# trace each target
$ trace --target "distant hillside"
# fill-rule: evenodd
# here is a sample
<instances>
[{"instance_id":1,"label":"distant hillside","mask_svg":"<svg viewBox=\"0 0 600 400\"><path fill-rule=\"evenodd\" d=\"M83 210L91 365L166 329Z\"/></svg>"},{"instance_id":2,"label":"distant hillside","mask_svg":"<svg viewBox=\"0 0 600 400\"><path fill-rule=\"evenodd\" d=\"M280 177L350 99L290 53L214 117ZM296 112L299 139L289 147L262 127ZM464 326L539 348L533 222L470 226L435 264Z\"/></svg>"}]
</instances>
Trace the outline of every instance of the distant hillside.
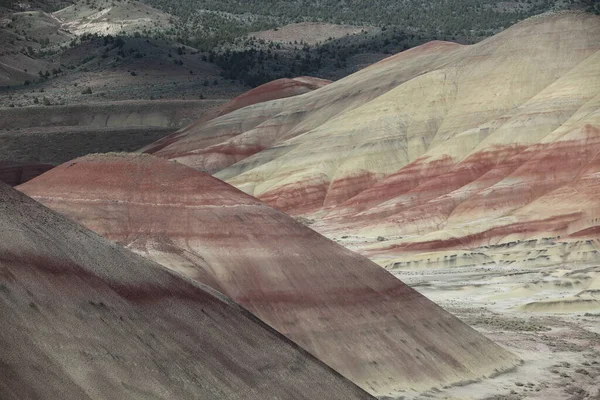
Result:
<instances>
[{"instance_id":1,"label":"distant hillside","mask_svg":"<svg viewBox=\"0 0 600 400\"><path fill-rule=\"evenodd\" d=\"M188 0L171 1L163 0L107 0L71 1L40 0L20 2L4 2L9 6L0 13L7 15L0 23L0 86L37 80L37 74L60 69L65 62L58 59L65 49L79 46L90 35L119 37L126 41L130 38L161 41L175 47L183 45L201 61L218 65L221 78L254 87L276 79L308 75L331 80L340 79L392 54L435 40L445 40L469 45L490 36L521 20L545 11L565 8L598 10L597 0L520 0L512 2L501 2L494 0L457 0L420 3L415 0L396 2L382 0L340 3L336 0L305 0L300 3L288 1ZM179 66L188 62L175 57L170 61ZM135 56L142 57L145 51L138 51ZM153 65L152 61L144 60L144 65ZM105 62L104 71L112 64Z\"/></svg>"},{"instance_id":2,"label":"distant hillside","mask_svg":"<svg viewBox=\"0 0 600 400\"><path fill-rule=\"evenodd\" d=\"M385 26L394 26L404 29L408 32L421 33L431 36L449 35L464 36L488 36L515 23L520 20L549 10L569 8L574 9L594 8L595 0L523 0L509 1L487 0L469 0L435 1L423 2L418 0L396 1L383 0L359 1L320 0L284 1L258 0L253 1L237 0L143 0L148 4L178 16L192 15L197 10L207 10L224 12L239 15L265 16L275 18L279 21L293 22L306 21L320 21L341 24Z\"/></svg>"},{"instance_id":3,"label":"distant hillside","mask_svg":"<svg viewBox=\"0 0 600 400\"><path fill-rule=\"evenodd\" d=\"M223 68L225 77L255 86L280 78L308 75L329 79L339 79L397 52L434 40L444 40L467 44L476 43L526 18L546 11L564 9L593 10L594 0L520 0L508 2L495 0L460 0L423 2L415 0L399 1L382 0L341 2L337 0L274 1L268 0L249 1L233 0L141 0L150 5L178 17L171 32L181 42L211 53L211 57ZM318 35L321 26L294 30L295 23L316 22L333 24L330 35ZM355 26L354 31L347 29L348 36L338 35L341 25Z\"/></svg>"},{"instance_id":4,"label":"distant hillside","mask_svg":"<svg viewBox=\"0 0 600 400\"><path fill-rule=\"evenodd\" d=\"M90 3L79 2L54 13L53 16L61 21L63 29L78 35L89 33L96 33L104 35L127 34L132 34L139 32L161 31L167 29L173 20L172 16L136 1L123 1L97 0Z\"/></svg>"}]
</instances>

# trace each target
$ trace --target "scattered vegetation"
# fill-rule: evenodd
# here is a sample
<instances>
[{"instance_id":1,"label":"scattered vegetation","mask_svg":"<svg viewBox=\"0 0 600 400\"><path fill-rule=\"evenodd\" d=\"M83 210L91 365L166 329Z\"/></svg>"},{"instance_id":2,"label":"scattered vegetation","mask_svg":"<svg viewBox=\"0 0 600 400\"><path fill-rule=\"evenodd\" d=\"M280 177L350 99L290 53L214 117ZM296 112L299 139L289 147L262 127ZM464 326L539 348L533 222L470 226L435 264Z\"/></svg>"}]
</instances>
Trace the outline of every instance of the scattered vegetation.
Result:
<instances>
[{"instance_id":1,"label":"scattered vegetation","mask_svg":"<svg viewBox=\"0 0 600 400\"><path fill-rule=\"evenodd\" d=\"M574 8L600 11L600 6L596 0L519 0L512 2L499 2L495 0L449 0L432 2L375 0L369 2L328 0L277 1L267 0L246 1L238 0L141 0L147 4L171 15L168 23L155 21L134 32L121 32L115 35L87 34L58 46L47 37L31 37L24 28L28 22L22 21L9 26L15 43L24 38L20 52L30 57L51 59L62 52L102 37L106 50L101 54L91 54L79 66L68 66L84 72L94 71L93 60L107 59L106 66L148 57L146 50L125 48L125 43L132 39L150 39L161 40L177 46L169 56L175 66L185 66L190 75L195 75L184 55L193 54L203 61L219 65L223 79L254 87L278 78L309 75L330 79L339 79L372 62L431 40L448 40L463 43L474 43L528 17L545 11L562 8ZM275 30L284 25L298 22L320 22L351 25L365 29L343 37L332 38L309 44L299 38L284 42L272 42L247 36L251 32ZM35 3L46 4L42 8L48 11L73 3L75 9L81 7L99 11L120 3L131 4L131 0L96 1L41 0ZM38 71L39 80L44 81L65 73L67 67ZM9 6L20 7L18 2L8 1ZM133 77L138 72L130 72Z\"/></svg>"},{"instance_id":2,"label":"scattered vegetation","mask_svg":"<svg viewBox=\"0 0 600 400\"><path fill-rule=\"evenodd\" d=\"M569 281L555 281L554 284L555 286L563 288L569 288L573 287L573 282Z\"/></svg>"},{"instance_id":3,"label":"scattered vegetation","mask_svg":"<svg viewBox=\"0 0 600 400\"><path fill-rule=\"evenodd\" d=\"M573 386L569 386L563 391L568 394L572 395L572 397L568 400L577 400L587 398L589 394L587 391L580 387Z\"/></svg>"},{"instance_id":4,"label":"scattered vegetation","mask_svg":"<svg viewBox=\"0 0 600 400\"><path fill-rule=\"evenodd\" d=\"M502 317L488 317L486 318L481 318L473 322L478 325L487 325L499 329L509 331L515 331L538 332L549 331L549 328L531 319L527 320L521 319L510 319Z\"/></svg>"},{"instance_id":5,"label":"scattered vegetation","mask_svg":"<svg viewBox=\"0 0 600 400\"><path fill-rule=\"evenodd\" d=\"M587 312L583 315L586 317L599 317L600 319L600 313L587 313Z\"/></svg>"},{"instance_id":6,"label":"scattered vegetation","mask_svg":"<svg viewBox=\"0 0 600 400\"><path fill-rule=\"evenodd\" d=\"M331 79L338 79L357 70L357 62L354 57L367 54L379 54L379 59L386 54L392 54L432 40L447 40L465 43L474 43L530 16L554 9L569 7L584 8L589 0L521 0L503 3L492 0L456 0L425 2L414 0L395 2L384 0L340 2L336 0L273 1L267 0L248 1L236 0L142 0L148 4L175 16L172 28L157 35L174 38L178 42L199 49L207 61L215 63L224 70L222 76L254 87L274 79L303 75L311 75ZM245 36L251 32L273 29L294 22L322 22L377 27L372 31L329 40L311 46L299 39L286 43L275 43Z\"/></svg>"},{"instance_id":7,"label":"scattered vegetation","mask_svg":"<svg viewBox=\"0 0 600 400\"><path fill-rule=\"evenodd\" d=\"M300 2L288 0L284 1L258 0L254 1L234 0L181 0L176 2L169 0L143 0L148 4L179 17L182 33L192 34L201 29L212 33L217 36L216 32L227 32L238 29L237 36L244 29L258 30L272 28L277 24L306 21L318 21L342 24L380 26L383 30L393 26L403 27L408 31L434 37L452 35L456 36L489 35L529 16L562 6L563 2L555 0L520 0L504 4L493 0L455 0L424 2L413 0L398 2L383 0L341 2L337 0L304 0ZM199 27L203 21L205 28Z\"/></svg>"}]
</instances>

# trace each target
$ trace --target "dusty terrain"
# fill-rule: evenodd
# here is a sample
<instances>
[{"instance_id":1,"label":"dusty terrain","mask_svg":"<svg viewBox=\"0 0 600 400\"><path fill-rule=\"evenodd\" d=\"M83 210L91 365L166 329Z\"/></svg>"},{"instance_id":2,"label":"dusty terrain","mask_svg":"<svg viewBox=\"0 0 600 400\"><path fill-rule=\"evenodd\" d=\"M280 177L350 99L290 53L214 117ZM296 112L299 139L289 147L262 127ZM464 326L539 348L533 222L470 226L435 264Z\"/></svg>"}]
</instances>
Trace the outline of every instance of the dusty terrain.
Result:
<instances>
[{"instance_id":1,"label":"dusty terrain","mask_svg":"<svg viewBox=\"0 0 600 400\"><path fill-rule=\"evenodd\" d=\"M519 400L524 399L555 400L600 399L600 290L600 265L594 241L562 241L556 237L538 241L534 240L488 248L419 254L420 261L394 263L384 257L374 259L400 279L421 293L520 358L523 363L511 371L488 379L464 381L454 385L439 386L425 393L403 392L404 399L438 399ZM371 238L344 235L331 238L348 248L360 251L378 242ZM540 257L535 264L533 257Z\"/></svg>"},{"instance_id":2,"label":"dusty terrain","mask_svg":"<svg viewBox=\"0 0 600 400\"><path fill-rule=\"evenodd\" d=\"M225 138L232 137L239 133L243 128L244 124L235 127L225 124L223 128L215 127L217 131L211 134L195 135L197 131L203 130L207 122L242 108L279 99L287 98L310 92L331 83L331 81L310 77L299 77L290 79L280 79L261 85L234 98L220 107L215 108L204 114L202 118L140 150L152 154L160 152L161 157L167 157L167 154L177 154L191 147L198 147L202 149L207 143L218 143ZM203 165L202 171L213 172L209 165ZM203 142L206 144L190 144L187 140ZM169 147L168 152L162 151L165 147ZM260 114L253 117L260 118Z\"/></svg>"},{"instance_id":3,"label":"dusty terrain","mask_svg":"<svg viewBox=\"0 0 600 400\"><path fill-rule=\"evenodd\" d=\"M423 393L403 391L405 398L554 399L600 398L600 293L599 194L600 74L600 17L581 13L555 13L532 18L474 46L435 42L403 52L346 78L301 96L253 105L196 125L155 154L204 170L282 210L339 243L366 256L519 356L525 362L512 372L479 382L464 382Z\"/></svg>"},{"instance_id":4,"label":"dusty terrain","mask_svg":"<svg viewBox=\"0 0 600 400\"><path fill-rule=\"evenodd\" d=\"M93 4L80 2L53 13L52 16L60 21L61 29L76 35L81 35L87 33L97 33L105 35L128 34L145 31L163 31L169 27L174 17L142 3L135 1L95 0Z\"/></svg>"},{"instance_id":5,"label":"dusty terrain","mask_svg":"<svg viewBox=\"0 0 600 400\"><path fill-rule=\"evenodd\" d=\"M571 297L582 291L575 287L566 289L555 284L566 271L571 274L600 276L600 264L564 264L550 267L528 268L517 265L502 267L453 267L425 269L395 270L395 275L444 308L521 358L524 363L512 372L478 382L470 382L450 387L441 387L425 394L407 394L406 398L514 400L523 399L556 400L573 399L600 399L600 307L591 307L587 310L560 312L560 307L549 307L539 312L522 311L523 305L549 297ZM543 280L549 281L546 292L537 293L523 288L539 286Z\"/></svg>"},{"instance_id":6,"label":"dusty terrain","mask_svg":"<svg viewBox=\"0 0 600 400\"><path fill-rule=\"evenodd\" d=\"M554 13L526 20L474 46L437 41L400 53L335 83L309 78L276 80L235 98L240 85L219 78L220 69L201 58L195 49L140 37L126 41L89 36L58 53L35 59L33 53L50 51L84 33L112 32L161 29L168 17L134 3L103 4L104 9L72 7L56 14L29 11L1 21L0 83L14 85L0 92L0 159L65 163L18 189L100 234L174 271L168 272L68 222L0 186L0 223L7 228L0 274L0 298L12 307L7 316L24 333L16 347L42 342L31 355L48 354L67 371L62 376L46 374L60 384L73 381L68 390L101 393L105 381L114 393L147 396L142 390L180 390L178 373L151 368L143 374L136 366L147 361L126 348L145 348L151 341L130 336L120 327L115 310L136 318L136 324L191 352L200 351L222 337L223 322L197 339L204 340L201 350L171 332L186 327L198 333L200 312L174 298L142 307L109 291L131 281L173 294L184 287L212 301L217 289L367 391L387 399L573 400L600 399L600 74L600 18L587 13ZM305 368L289 390L309 397L366 395L256 321L252 323L228 300L217 296L217 314L226 313L235 333L252 331L251 337L231 336L226 349L242 347L255 362L246 364L229 351L219 354L231 382L217 390L240 389L230 397L260 397L257 380L285 399L287 388L274 387L271 373L298 376L297 359ZM83 315L101 318L92 330L63 310L79 309L89 292L66 284L60 274L47 274L39 257L50 255L53 263L104 274L98 285L82 286L100 296ZM352 34L344 27L299 24L261 33L267 40L326 40L325 36ZM78 356L106 360L110 366L91 377L78 376L71 359L90 367ZM29 364L11 355L9 385L27 387ZM71 159L92 152L141 150L176 162L145 155L114 154ZM275 354L257 354L246 344L265 340L265 329ZM64 326L76 327L82 349L62 347L70 337ZM41 336L27 321L41 309L43 318L36 321L57 340ZM164 318L173 307L184 315L159 326L144 314ZM192 377L195 382L223 373L220 364ZM209 172L267 203L263 204L198 170ZM150 354L165 354L162 364L174 354L160 344ZM103 268L106 258L134 269ZM122 349L110 341L115 333L129 341ZM16 340L12 330L0 331L0 340ZM41 356L30 365L51 371ZM338 246L300 224L305 224L343 246ZM49 324L46 312L65 326ZM49 77L36 73L61 68ZM66 229L68 241L55 242ZM270 362L285 354L277 368ZM315 28L303 39L300 30ZM125 390L114 376L124 376ZM296 221L269 205L296 216ZM183 279L184 274L207 287ZM65 289L69 296L52 298Z\"/></svg>"},{"instance_id":7,"label":"dusty terrain","mask_svg":"<svg viewBox=\"0 0 600 400\"><path fill-rule=\"evenodd\" d=\"M7 10L0 19L0 138L0 160L57 164L88 153L102 151L134 151L202 117L207 110L220 105L248 88L220 77L221 69L202 58L195 49L171 41L167 38L157 39L148 34L143 38L139 33L145 30L161 31L169 17L140 3L121 1L111 2L101 1L93 3L80 2L54 13L37 10L15 12Z\"/></svg>"}]
</instances>

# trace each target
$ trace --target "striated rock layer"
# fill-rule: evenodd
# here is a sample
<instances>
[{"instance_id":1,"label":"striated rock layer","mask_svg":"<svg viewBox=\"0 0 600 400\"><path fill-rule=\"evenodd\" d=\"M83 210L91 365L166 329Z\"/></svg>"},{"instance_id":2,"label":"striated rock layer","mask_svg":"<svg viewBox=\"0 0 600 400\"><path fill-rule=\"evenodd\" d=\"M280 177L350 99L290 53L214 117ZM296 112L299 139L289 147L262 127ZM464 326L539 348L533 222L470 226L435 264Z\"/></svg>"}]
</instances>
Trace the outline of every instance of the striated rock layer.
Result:
<instances>
[{"instance_id":1,"label":"striated rock layer","mask_svg":"<svg viewBox=\"0 0 600 400\"><path fill-rule=\"evenodd\" d=\"M20 193L0 183L0 337L0 396L3 400L48 399L223 399L239 400L244 399L373 399L369 395L214 290L179 276L158 265L130 252L53 212Z\"/></svg>"},{"instance_id":2,"label":"striated rock layer","mask_svg":"<svg viewBox=\"0 0 600 400\"><path fill-rule=\"evenodd\" d=\"M154 143L143 148L142 151L151 154L157 153L167 158L180 158L189 155L189 149L200 150L214 143L225 140L235 135L240 129L221 129L208 123L212 120L245 107L273 100L291 97L310 92L331 83L331 81L310 77L299 77L294 79L283 78L262 85L242 94L225 104L204 115L201 119Z\"/></svg>"},{"instance_id":3,"label":"striated rock layer","mask_svg":"<svg viewBox=\"0 0 600 400\"><path fill-rule=\"evenodd\" d=\"M530 18L478 44L466 46L435 41L399 54L311 93L254 107L245 107L210 122L225 132L236 126L236 136L198 151L191 146L187 155L176 160L194 167L217 171L215 176L288 213L316 220L313 228L329 236L356 235L368 240L380 236L389 240L368 248L358 244L356 248L385 265L386 257L482 246L532 238L555 237L597 237L600 224L598 193L600 137L600 17L583 13L563 12ZM199 137L210 132L199 130Z\"/></svg>"},{"instance_id":4,"label":"striated rock layer","mask_svg":"<svg viewBox=\"0 0 600 400\"><path fill-rule=\"evenodd\" d=\"M396 395L405 390L419 390L493 374L516 365L514 357L370 261L325 238L287 216L209 175L175 163L148 155L99 155L80 158L61 166L18 188L51 208L70 217L104 236L164 265L221 291L358 385L376 395Z\"/></svg>"},{"instance_id":5,"label":"striated rock layer","mask_svg":"<svg viewBox=\"0 0 600 400\"><path fill-rule=\"evenodd\" d=\"M434 69L447 62L446 56L453 53L460 45L443 42L436 42L399 54L394 62L387 61L378 63L351 76L309 93L293 97L265 102L240 109L200 125L178 140L155 154L162 157L169 158L193 167L213 172L237 163L235 168L227 176L249 169L256 165L251 156L259 152L270 157L278 157L290 151L283 144L286 140L309 132L344 112L352 110L422 73L424 67Z\"/></svg>"}]
</instances>

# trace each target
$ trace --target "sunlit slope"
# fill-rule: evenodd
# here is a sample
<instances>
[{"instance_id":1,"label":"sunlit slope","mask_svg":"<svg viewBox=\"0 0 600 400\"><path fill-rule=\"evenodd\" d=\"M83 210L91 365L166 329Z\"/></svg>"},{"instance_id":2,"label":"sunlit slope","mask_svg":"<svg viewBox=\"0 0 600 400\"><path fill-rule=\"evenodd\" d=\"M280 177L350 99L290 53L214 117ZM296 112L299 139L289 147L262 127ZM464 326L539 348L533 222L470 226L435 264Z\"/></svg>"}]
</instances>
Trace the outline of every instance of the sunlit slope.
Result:
<instances>
[{"instance_id":1,"label":"sunlit slope","mask_svg":"<svg viewBox=\"0 0 600 400\"><path fill-rule=\"evenodd\" d=\"M406 82L353 108L320 123L301 135L289 139L219 172L217 176L276 207L295 214L312 214L333 209L332 213L363 211L379 206L399 211L388 203L403 202L398 196L407 195L414 204L420 204L462 187L486 173L501 160L517 155L557 129L598 93L597 61L600 39L599 17L584 14L562 13L527 20L479 44L458 48L448 56L444 66L430 71L430 65L423 66L420 72ZM363 81L368 69L344 79ZM316 97L337 86L337 82L310 95ZM302 123L311 124L309 115ZM386 77L375 73L380 81Z\"/></svg>"},{"instance_id":2,"label":"sunlit slope","mask_svg":"<svg viewBox=\"0 0 600 400\"><path fill-rule=\"evenodd\" d=\"M61 29L80 36L86 34L114 35L121 34L132 34L136 32L165 30L169 27L174 17L137 1L109 0L98 0L93 3L78 1L72 5L51 14L61 23Z\"/></svg>"},{"instance_id":3,"label":"sunlit slope","mask_svg":"<svg viewBox=\"0 0 600 400\"><path fill-rule=\"evenodd\" d=\"M356 235L366 238L384 237L390 240L363 248L367 255L395 255L473 247L525 239L562 236L583 238L598 231L596 167L600 146L600 17L582 13L565 12L530 18L476 45L464 46L433 43L400 54L314 92L293 99L294 103L279 104L278 115L232 139L266 147L215 174L242 190L292 215L304 215L317 222L311 227L329 236ZM319 98L329 100L341 108L326 118L318 118L328 107L305 108L312 101L317 105ZM274 123L279 118L301 114L292 126ZM381 89L387 81L387 90L368 89L365 84ZM267 128L276 130L276 134L267 135ZM435 54L434 62L424 54ZM236 112L252 112L247 107ZM267 136L272 142L260 142ZM223 117L234 118L235 112Z\"/></svg>"},{"instance_id":4,"label":"sunlit slope","mask_svg":"<svg viewBox=\"0 0 600 400\"><path fill-rule=\"evenodd\" d=\"M576 100L580 106L555 129L551 130L557 123L551 124L548 129L549 133L532 144L521 143L502 148L498 142L513 130L502 127L488 137L491 146L474 152L465 159L433 179L429 180L402 194L353 215L352 230L402 236L406 247L431 248L476 244L534 237L575 235L597 224L598 212L597 190L600 184L598 172L600 148L600 95L593 95L599 91L600 74L598 53L590 60L588 73L582 70L581 91L589 94ZM333 220L347 221L347 214L331 215L332 226L337 224ZM525 138L535 135L533 128L520 136Z\"/></svg>"}]
</instances>

